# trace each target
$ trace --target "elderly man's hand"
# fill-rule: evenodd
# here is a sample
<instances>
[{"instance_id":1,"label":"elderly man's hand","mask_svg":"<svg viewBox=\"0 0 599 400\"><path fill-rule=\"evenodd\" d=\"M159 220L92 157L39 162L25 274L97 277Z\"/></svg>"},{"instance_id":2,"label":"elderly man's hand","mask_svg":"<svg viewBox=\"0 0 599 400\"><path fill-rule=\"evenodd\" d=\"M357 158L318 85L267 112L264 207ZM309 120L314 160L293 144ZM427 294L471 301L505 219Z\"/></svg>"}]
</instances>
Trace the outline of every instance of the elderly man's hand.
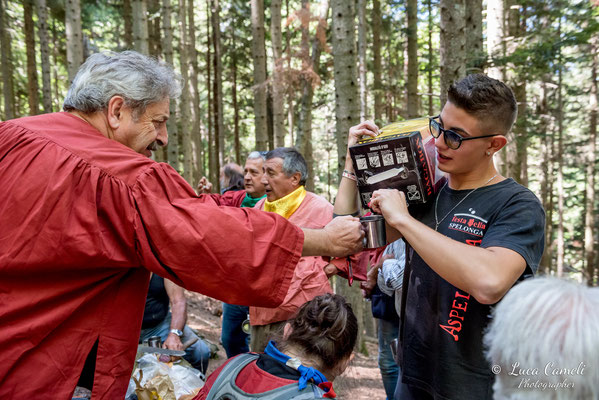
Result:
<instances>
[{"instance_id":1,"label":"elderly man's hand","mask_svg":"<svg viewBox=\"0 0 599 400\"><path fill-rule=\"evenodd\" d=\"M362 250L363 244L364 233L358 218L347 216L341 216L334 219L325 226L323 230L325 231L328 241L328 246L330 250L329 255L337 257L342 257L356 253Z\"/></svg>"},{"instance_id":2,"label":"elderly man's hand","mask_svg":"<svg viewBox=\"0 0 599 400\"><path fill-rule=\"evenodd\" d=\"M198 194L207 193L211 193L212 191L213 185L212 183L208 181L206 177L202 177L199 181L197 186L197 190Z\"/></svg>"}]
</instances>

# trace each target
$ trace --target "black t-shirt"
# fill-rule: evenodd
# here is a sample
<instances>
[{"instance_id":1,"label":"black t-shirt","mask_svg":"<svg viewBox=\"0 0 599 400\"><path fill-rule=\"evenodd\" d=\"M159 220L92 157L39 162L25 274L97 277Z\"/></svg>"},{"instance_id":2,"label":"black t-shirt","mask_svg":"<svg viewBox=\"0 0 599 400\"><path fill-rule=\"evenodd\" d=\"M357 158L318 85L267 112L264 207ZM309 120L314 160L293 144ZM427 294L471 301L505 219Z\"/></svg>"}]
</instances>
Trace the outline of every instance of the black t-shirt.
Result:
<instances>
[{"instance_id":1,"label":"black t-shirt","mask_svg":"<svg viewBox=\"0 0 599 400\"><path fill-rule=\"evenodd\" d=\"M167 316L169 309L169 298L164 285L164 280L165 279L153 273L150 282L143 316L142 329L153 328L163 321Z\"/></svg>"},{"instance_id":2,"label":"black t-shirt","mask_svg":"<svg viewBox=\"0 0 599 400\"><path fill-rule=\"evenodd\" d=\"M482 340L485 329L490 321L491 306L478 303L471 295L454 287L434 272L414 251L412 255L403 334L403 381L427 391L437 399L491 399L494 376L484 356ZM480 188L464 198L471 190L455 191L446 186L438 195L437 213L440 223L437 231L455 240L474 246L507 248L516 251L526 260L527 267L520 279L531 276L536 272L544 248L544 212L540 203L534 194L510 178L499 183ZM435 204L433 203L418 219L430 227L435 228ZM452 210L462 200L460 204Z\"/></svg>"}]
</instances>

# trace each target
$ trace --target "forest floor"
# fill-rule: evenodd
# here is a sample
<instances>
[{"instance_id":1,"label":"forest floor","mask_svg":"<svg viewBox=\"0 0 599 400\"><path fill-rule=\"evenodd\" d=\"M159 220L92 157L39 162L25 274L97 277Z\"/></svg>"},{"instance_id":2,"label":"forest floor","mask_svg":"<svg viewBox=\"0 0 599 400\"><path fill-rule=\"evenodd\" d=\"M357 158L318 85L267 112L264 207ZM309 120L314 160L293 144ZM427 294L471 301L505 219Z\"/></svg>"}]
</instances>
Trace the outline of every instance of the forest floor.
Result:
<instances>
[{"instance_id":1,"label":"forest floor","mask_svg":"<svg viewBox=\"0 0 599 400\"><path fill-rule=\"evenodd\" d=\"M335 380L334 387L338 400L370 400L385 399L385 395L380 374L377 363L377 343L369 340L366 344L369 356L358 353L344 374ZM219 349L217 354L218 358L210 360L208 375L226 361L225 352L219 342L221 330L221 305L220 301L192 292L186 292L188 301L188 325L197 331L209 341L217 345Z\"/></svg>"}]
</instances>

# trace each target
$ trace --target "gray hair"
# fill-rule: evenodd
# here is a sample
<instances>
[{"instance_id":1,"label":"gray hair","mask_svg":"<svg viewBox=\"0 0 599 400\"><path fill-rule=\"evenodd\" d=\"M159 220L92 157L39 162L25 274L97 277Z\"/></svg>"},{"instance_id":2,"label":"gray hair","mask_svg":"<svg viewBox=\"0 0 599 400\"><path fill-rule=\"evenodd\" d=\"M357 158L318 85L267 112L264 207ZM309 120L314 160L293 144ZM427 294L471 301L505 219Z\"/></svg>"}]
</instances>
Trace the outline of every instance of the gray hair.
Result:
<instances>
[{"instance_id":1,"label":"gray hair","mask_svg":"<svg viewBox=\"0 0 599 400\"><path fill-rule=\"evenodd\" d=\"M540 399L599 399L599 288L590 288L580 284L554 278L538 278L524 281L510 290L494 310L494 317L484 338L488 359L496 376L494 387L495 399L533 400Z\"/></svg>"},{"instance_id":2,"label":"gray hair","mask_svg":"<svg viewBox=\"0 0 599 400\"><path fill-rule=\"evenodd\" d=\"M265 160L268 160L274 158L281 158L283 161L283 171L287 177L289 177L296 173L300 172L300 185L305 185L308 177L307 166L306 161L299 151L291 147L280 147L266 153Z\"/></svg>"},{"instance_id":3,"label":"gray hair","mask_svg":"<svg viewBox=\"0 0 599 400\"><path fill-rule=\"evenodd\" d=\"M105 110L111 98L118 95L123 97L126 105L134 111L134 117L144 113L147 106L168 98L177 98L181 95L182 78L176 74L170 65L134 51L125 51L120 53L111 52L97 53L90 56L80 67L66 96L63 107L65 111L77 110L86 113L90 113Z\"/></svg>"},{"instance_id":4,"label":"gray hair","mask_svg":"<svg viewBox=\"0 0 599 400\"><path fill-rule=\"evenodd\" d=\"M267 152L263 151L253 151L247 156L247 160L256 159L260 159L264 161L266 156Z\"/></svg>"}]
</instances>

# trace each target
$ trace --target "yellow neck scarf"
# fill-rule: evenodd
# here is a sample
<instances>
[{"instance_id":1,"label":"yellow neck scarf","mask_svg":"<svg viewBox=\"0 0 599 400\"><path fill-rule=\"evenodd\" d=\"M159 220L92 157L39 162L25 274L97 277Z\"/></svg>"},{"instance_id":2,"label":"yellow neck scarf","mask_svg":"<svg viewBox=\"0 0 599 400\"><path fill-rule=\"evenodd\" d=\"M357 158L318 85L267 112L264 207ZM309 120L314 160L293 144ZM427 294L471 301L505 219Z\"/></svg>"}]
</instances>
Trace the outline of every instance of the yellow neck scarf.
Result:
<instances>
[{"instance_id":1,"label":"yellow neck scarf","mask_svg":"<svg viewBox=\"0 0 599 400\"><path fill-rule=\"evenodd\" d=\"M287 219L295 212L300 205L304 199L306 195L306 191L304 187L305 186L301 186L284 197L279 199L272 202L266 200L264 204L264 210L270 212L274 212L278 214Z\"/></svg>"}]
</instances>

